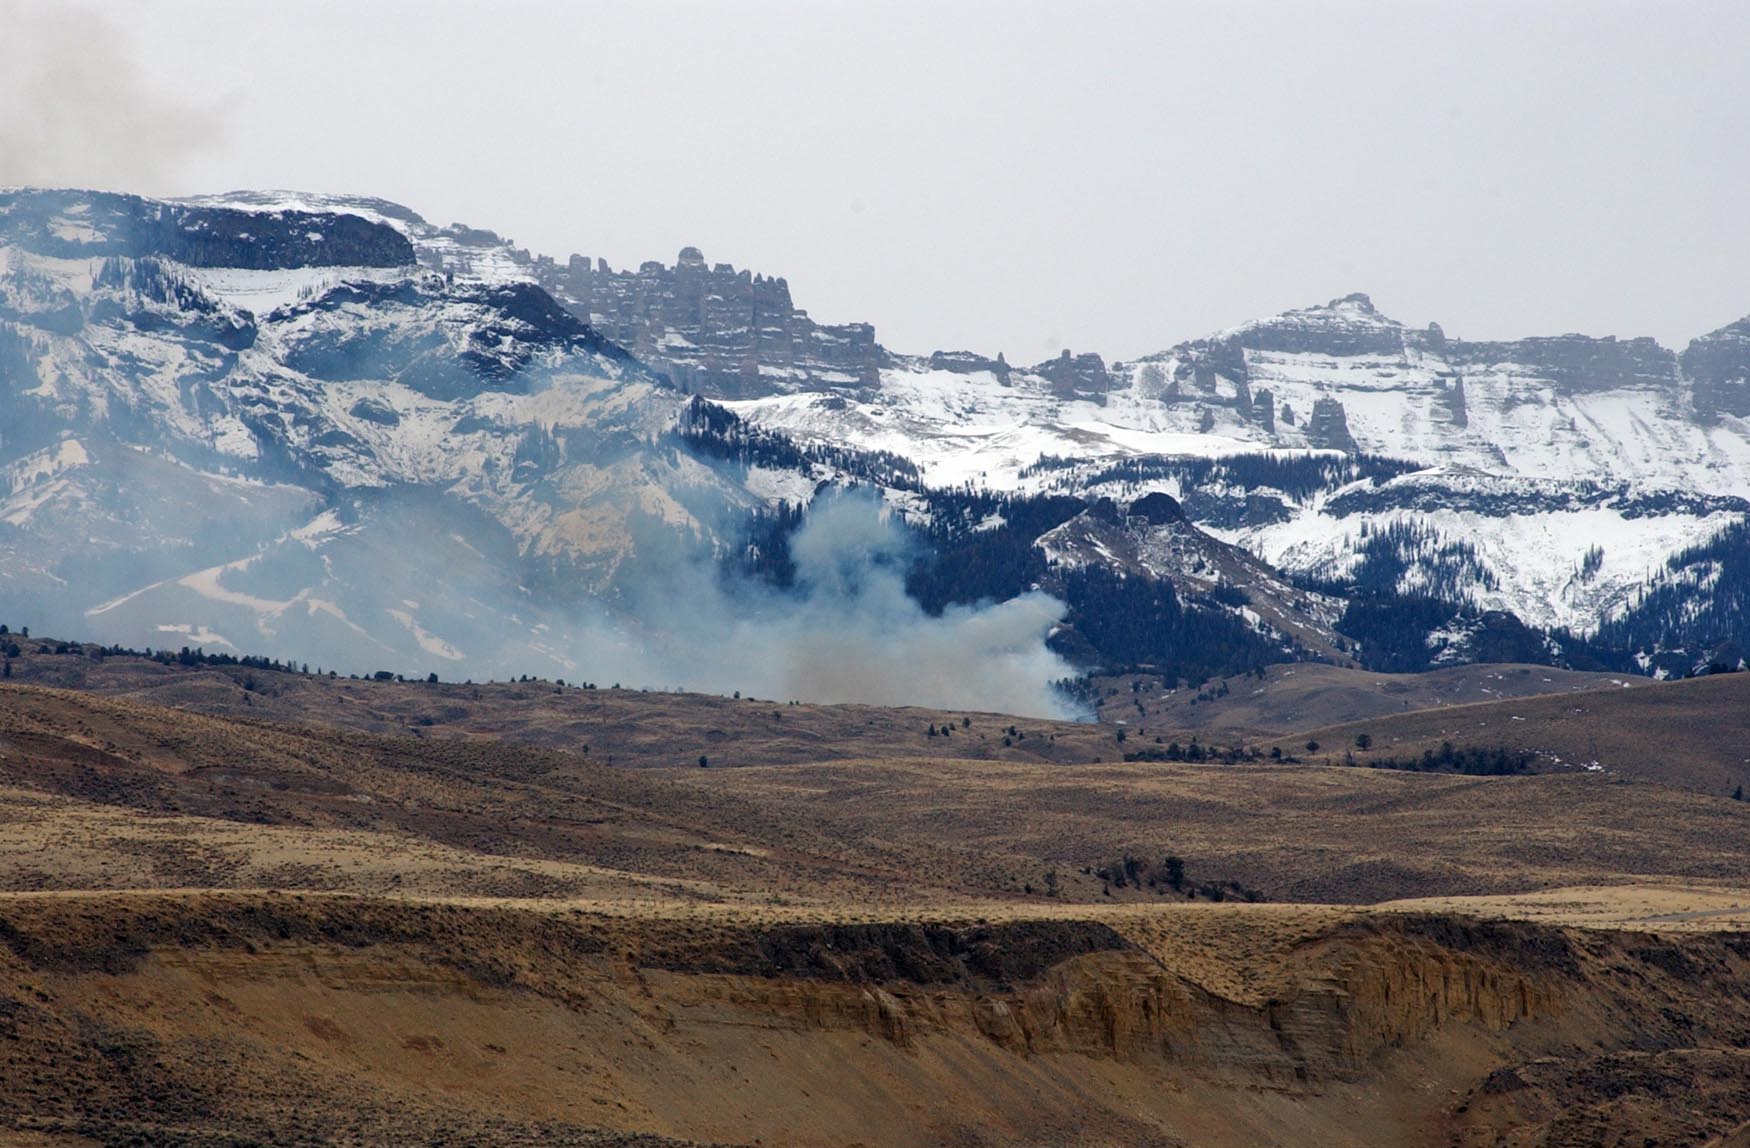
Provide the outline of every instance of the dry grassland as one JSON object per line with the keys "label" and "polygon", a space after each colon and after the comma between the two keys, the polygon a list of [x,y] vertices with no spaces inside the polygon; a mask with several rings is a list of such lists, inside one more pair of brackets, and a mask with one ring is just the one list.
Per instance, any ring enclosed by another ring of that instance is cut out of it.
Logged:
{"label": "dry grassland", "polygon": [[[1471,728],[1597,742],[1606,768],[1485,779],[1313,764],[1223,766],[1119,761],[1112,726],[597,691],[324,682],[274,675],[247,691],[227,674],[34,655],[28,661],[103,677],[91,691],[0,685],[0,1145],[184,1148],[422,1143],[660,1147],[681,1144],[1013,1148],[1049,1145],[1510,1145],[1732,1144],[1750,1123],[1750,805],[1719,793],[1750,676],[1385,717],[1316,735],[1333,743],[1363,729],[1397,753]],[[1129,855],[1157,873],[1168,854],[1184,860],[1188,887],[1255,890],[1255,905],[1099,875]],[[1635,730],[1671,743],[1632,749]]]}

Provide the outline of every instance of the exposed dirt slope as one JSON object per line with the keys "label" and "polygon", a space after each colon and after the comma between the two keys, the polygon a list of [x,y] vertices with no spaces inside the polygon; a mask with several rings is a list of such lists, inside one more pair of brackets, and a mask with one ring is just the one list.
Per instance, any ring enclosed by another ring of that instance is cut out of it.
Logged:
{"label": "exposed dirt slope", "polygon": [[[109,1144],[380,1143],[446,1138],[489,1144],[662,1143],[632,1137],[795,1145],[1462,1144],[1475,1131],[1513,1143],[1600,1143],[1641,1130],[1717,1136],[1750,1118],[1750,1001],[1704,987],[1750,977],[1750,945],[1732,936],[1672,941],[1433,916],[1319,915],[1249,921],[1255,992],[1229,996],[1206,988],[1208,970],[1151,941],[1151,915],[979,925],[949,920],[855,926],[712,924],[346,898],[200,894],[180,897],[5,896],[0,911],[0,1122]],[[1661,1103],[1674,1087],[1694,1103],[1673,1115]]]}

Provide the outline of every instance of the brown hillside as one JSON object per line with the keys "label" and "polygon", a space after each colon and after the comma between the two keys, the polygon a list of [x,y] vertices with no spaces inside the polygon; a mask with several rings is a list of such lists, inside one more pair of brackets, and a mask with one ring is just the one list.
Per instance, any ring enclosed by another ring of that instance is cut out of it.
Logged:
{"label": "brown hillside", "polygon": [[[975,714],[948,739],[915,733],[916,712],[784,706],[845,740],[811,760],[794,733],[758,740],[771,703],[575,690],[640,770],[521,740],[551,715],[495,737],[466,706],[443,737],[214,714],[12,683],[0,687],[0,1145],[151,1147],[374,1144],[935,1146],[1156,1145],[1588,1145],[1733,1142],[1750,1124],[1750,945],[1749,804],[1608,770],[1476,778],[1315,764],[1198,765],[1112,761],[1112,728],[1022,722],[1004,748],[1008,719]],[[426,713],[443,688],[399,683],[317,683],[289,676],[286,713],[354,703],[362,714]],[[1617,707],[1668,694],[1694,715],[1731,713],[1741,699],[1727,680],[1504,703]],[[729,769],[663,764],[716,728],[742,753],[775,746],[779,763]],[[229,688],[201,672],[166,675],[161,689]],[[1184,860],[1182,889],[1166,879],[1168,853]]]}
{"label": "brown hillside", "polygon": [[1547,694],[1566,694],[1654,684],[1649,679],[1627,675],[1569,671],[1542,666],[1488,664],[1448,667],[1417,674],[1385,674],[1320,663],[1267,666],[1261,678],[1243,675],[1211,680],[1199,686],[1171,683],[1143,674],[1099,677],[1100,720],[1199,735],[1207,743],[1258,740],[1365,719],[1399,716],[1408,711]]}
{"label": "brown hillside", "polygon": [[[966,897],[1073,900],[1177,897],[1160,878],[1120,885],[1096,872],[1132,855],[1158,871],[1168,854],[1184,858],[1188,882],[1254,890],[1268,899],[1357,902],[1644,879],[1736,880],[1750,840],[1750,805],[1595,774],[1474,778],[1304,765],[1200,766],[1164,763],[1053,764],[899,757],[732,769],[618,770],[563,752],[500,742],[422,739],[228,720],[68,692],[5,686],[0,692],[0,776],[33,832],[13,839],[21,867],[10,887],[52,887],[72,879],[26,861],[40,833],[57,832],[91,852],[121,809],[153,816],[160,837],[182,838],[175,865],[144,885],[275,885],[382,893],[415,878],[395,865],[332,862],[312,844],[293,866],[298,835],[332,834],[340,856],[366,852],[358,834],[392,834],[402,848],[445,850],[444,872],[462,864],[451,853],[588,867],[588,874],[505,877],[519,884],[501,889],[476,876],[469,888],[506,895],[544,886],[573,897],[601,883],[691,882],[703,898],[927,902]],[[238,835],[239,822],[278,831],[272,865],[244,855],[269,837]],[[127,865],[132,830],[113,846],[112,865]],[[218,858],[185,881],[174,874],[205,857]]]}
{"label": "brown hillside", "polygon": [[[1506,747],[1535,754],[1539,768],[1599,772],[1608,777],[1675,786],[1724,797],[1740,785],[1750,789],[1750,674],[1730,674],[1568,696],[1535,697],[1400,714],[1317,729],[1278,741],[1284,749],[1312,760],[1340,760],[1352,750],[1361,763],[1374,759],[1414,757],[1447,741],[1457,746]],[[1355,739],[1364,733],[1373,741],[1370,754],[1355,750]],[[1316,740],[1322,749],[1310,754],[1303,749],[1304,739]]]}
{"label": "brown hillside", "polygon": [[[516,742],[581,754],[615,766],[694,765],[701,754],[715,767],[868,757],[955,755],[996,760],[1089,761],[1118,754],[1112,730],[1085,723],[909,707],[791,704],[787,701],[523,682],[470,684],[381,681],[322,677],[233,666],[178,666],[131,656],[99,657],[97,646],[73,646],[66,655],[51,652],[63,643],[31,639],[13,662],[13,683],[64,689],[223,716],[420,737]],[[946,740],[928,734],[932,727],[950,729]],[[1004,740],[1010,726],[1026,736]]]}

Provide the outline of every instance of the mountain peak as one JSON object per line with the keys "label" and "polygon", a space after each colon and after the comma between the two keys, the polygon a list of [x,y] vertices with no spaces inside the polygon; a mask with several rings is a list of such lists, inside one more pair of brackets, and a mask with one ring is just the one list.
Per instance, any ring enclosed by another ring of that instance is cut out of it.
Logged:
{"label": "mountain peak", "polygon": [[1249,322],[1215,336],[1215,341],[1226,341],[1243,348],[1281,353],[1312,353],[1332,355],[1391,354],[1402,352],[1405,326],[1379,313],[1367,294],[1356,292],[1316,305],[1290,310]]}
{"label": "mountain peak", "polygon": [[1372,325],[1401,326],[1397,322],[1383,315],[1376,307],[1368,293],[1354,292],[1330,300],[1325,303],[1288,311],[1261,321],[1267,323],[1285,321],[1312,321],[1357,323],[1366,323]]}

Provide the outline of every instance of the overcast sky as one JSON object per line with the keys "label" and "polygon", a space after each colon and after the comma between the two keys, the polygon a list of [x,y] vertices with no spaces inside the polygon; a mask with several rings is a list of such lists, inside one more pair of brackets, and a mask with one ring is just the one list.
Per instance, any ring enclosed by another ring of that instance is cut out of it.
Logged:
{"label": "overcast sky", "polygon": [[1391,316],[1475,339],[1565,332],[1652,334],[1671,345],[1750,313],[1750,3],[1408,3],[948,3],[524,3],[127,0],[106,5],[0,0],[0,182],[99,185],[170,195],[269,186],[367,193],[402,201],[433,220],[487,226],[539,252],[593,254],[622,267],[698,245],[709,259],[787,276],[797,302],[823,321],[871,320],[885,345],[908,352],[959,346],[1032,362],[1065,346],[1130,357],[1260,315],[1363,289]]}

